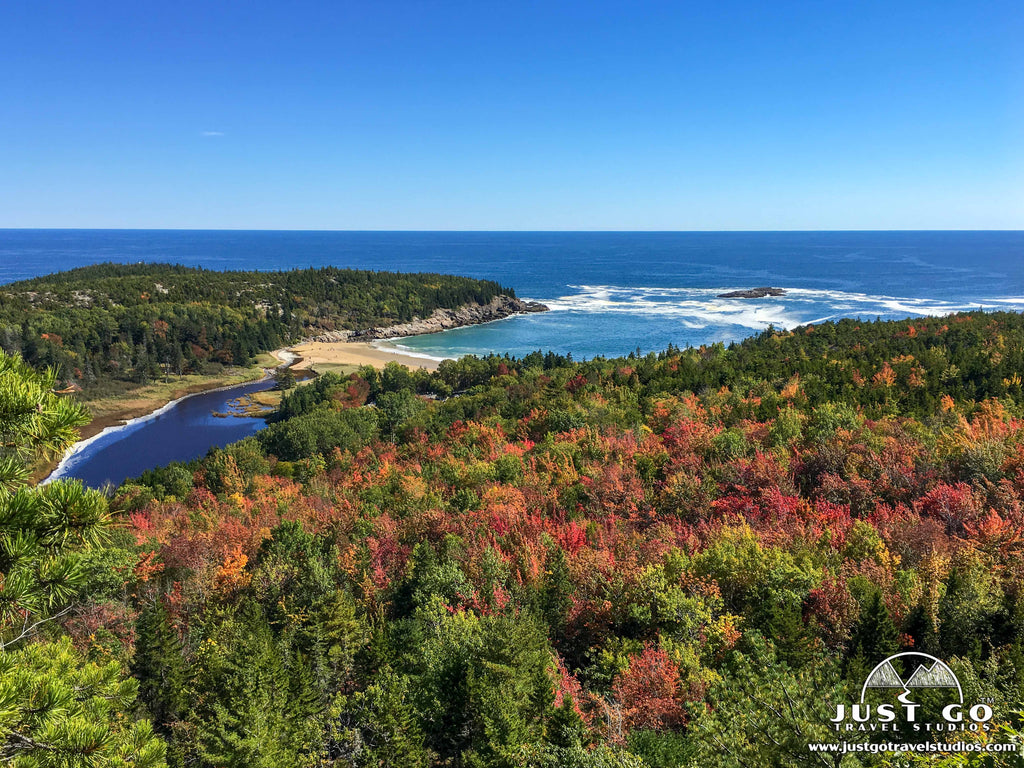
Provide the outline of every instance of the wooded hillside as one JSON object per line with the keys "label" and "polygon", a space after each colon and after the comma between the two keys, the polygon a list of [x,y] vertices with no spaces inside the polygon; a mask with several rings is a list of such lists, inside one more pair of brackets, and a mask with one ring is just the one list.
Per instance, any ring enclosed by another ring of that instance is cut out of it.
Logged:
{"label": "wooded hillside", "polygon": [[[740,344],[579,363],[554,354],[446,361],[436,373],[365,369],[349,378],[326,375],[286,397],[278,421],[258,435],[192,464],[156,470],[122,489],[113,504],[127,527],[105,556],[121,576],[96,585],[87,610],[65,626],[79,643],[128,662],[174,765],[238,765],[257,752],[266,766],[682,766],[905,765],[919,758],[812,756],[807,742],[836,740],[828,721],[836,703],[855,701],[867,671],[892,652],[914,649],[940,656],[956,671],[968,700],[992,699],[999,728],[991,733],[910,733],[909,739],[1000,740],[1019,730],[1024,689],[1024,426],[1020,386],[1024,318],[1010,312],[882,323],[839,322],[762,335]],[[851,739],[890,739],[892,734],[844,734]],[[260,751],[269,733],[277,751]]]}
{"label": "wooded hillside", "polygon": [[250,365],[255,355],[322,331],[386,326],[427,316],[437,308],[453,308],[468,303],[485,304],[499,294],[514,296],[514,291],[492,282],[437,274],[407,274],[323,268],[273,272],[224,272],[161,264],[102,264],[0,286],[0,349],[18,353],[34,367],[55,367],[61,378],[95,392],[111,382],[143,383],[170,374],[216,372],[221,365]]}

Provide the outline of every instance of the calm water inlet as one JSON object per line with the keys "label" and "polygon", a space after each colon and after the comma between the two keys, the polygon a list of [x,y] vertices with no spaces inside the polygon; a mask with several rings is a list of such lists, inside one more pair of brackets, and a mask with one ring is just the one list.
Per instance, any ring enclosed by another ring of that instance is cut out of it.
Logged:
{"label": "calm water inlet", "polygon": [[66,459],[50,479],[73,478],[82,480],[89,487],[101,487],[109,483],[116,485],[149,469],[176,461],[188,461],[203,456],[211,447],[222,447],[253,434],[266,426],[264,419],[252,417],[214,417],[213,412],[225,413],[231,410],[228,401],[246,394],[268,389],[276,385],[272,378],[228,388],[192,395],[173,404],[155,415],[132,421],[127,425],[106,430]]}

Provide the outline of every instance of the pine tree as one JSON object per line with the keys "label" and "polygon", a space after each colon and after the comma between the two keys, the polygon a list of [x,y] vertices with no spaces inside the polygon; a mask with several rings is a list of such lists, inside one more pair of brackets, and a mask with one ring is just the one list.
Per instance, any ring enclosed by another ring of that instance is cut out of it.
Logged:
{"label": "pine tree", "polygon": [[852,681],[862,681],[874,666],[887,657],[897,652],[899,645],[899,631],[893,622],[878,590],[875,590],[862,608],[861,615],[853,630],[846,661],[846,677]]}
{"label": "pine tree", "polygon": [[57,482],[38,488],[27,487],[29,467],[36,457],[60,454],[77,439],[77,428],[88,421],[88,413],[82,406],[54,394],[55,372],[38,373],[17,357],[0,353],[0,586],[0,653],[36,634],[45,623],[65,613],[85,583],[82,552],[100,542],[107,519],[106,499],[99,493],[87,490],[78,482]]}
{"label": "pine tree", "polygon": [[331,720],[341,725],[332,735],[331,751],[344,759],[342,764],[363,768],[382,766],[401,766],[405,768],[424,768],[433,764],[431,760],[432,753],[425,745],[425,738],[412,702],[409,679],[386,667],[379,672],[370,685],[349,697],[339,697],[333,708]]}
{"label": "pine tree", "polygon": [[0,353],[0,763],[49,768],[85,768],[131,764],[143,768],[163,768],[166,748],[146,720],[134,722],[130,716],[138,688],[115,661],[101,666],[86,662],[66,638],[57,642],[34,642],[45,625],[67,613],[85,583],[84,553],[100,541],[107,518],[105,497],[78,484],[58,481],[40,488],[27,488],[28,466],[37,455],[60,453],[76,440],[77,428],[89,420],[86,409],[54,394],[55,372],[37,373],[19,358]]}
{"label": "pine tree", "polygon": [[184,690],[188,679],[180,639],[172,627],[165,606],[158,601],[143,610],[136,624],[135,652],[131,666],[132,675],[140,682],[140,698],[147,706],[159,730],[168,734],[170,724],[181,719],[184,707]]}
{"label": "pine tree", "polygon": [[309,661],[305,654],[294,652],[287,670],[290,683],[289,690],[290,702],[288,710],[289,723],[296,750],[307,759],[314,759],[323,750],[324,732],[323,722],[324,712],[324,705],[321,692],[316,686]]}
{"label": "pine tree", "polygon": [[557,637],[561,635],[572,604],[572,595],[574,587],[568,566],[568,562],[564,550],[554,542],[549,542],[547,562],[539,597],[540,611],[550,629],[550,634]]}
{"label": "pine tree", "polygon": [[102,768],[131,765],[137,768],[165,768],[166,745],[154,735],[149,721],[133,721],[129,715],[135,703],[137,684],[125,675],[116,661],[101,665],[86,661],[66,638],[57,642],[30,644],[21,649],[0,654],[0,764],[42,768]]}
{"label": "pine tree", "polygon": [[323,670],[325,692],[329,695],[336,693],[349,681],[354,672],[357,654],[366,647],[370,639],[370,627],[357,613],[354,598],[347,592],[339,589],[318,615],[314,629],[316,665]]}
{"label": "pine tree", "polygon": [[203,702],[193,716],[200,757],[209,764],[221,768],[297,768],[316,765],[317,756],[306,754],[307,744],[297,737],[293,715],[293,691],[280,649],[264,617],[256,609],[249,609],[238,622],[223,667],[211,670],[203,682],[199,698]]}

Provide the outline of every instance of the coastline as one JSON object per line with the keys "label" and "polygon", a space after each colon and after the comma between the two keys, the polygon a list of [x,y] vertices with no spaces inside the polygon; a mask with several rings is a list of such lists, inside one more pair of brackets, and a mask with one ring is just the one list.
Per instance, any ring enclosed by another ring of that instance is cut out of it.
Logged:
{"label": "coastline", "polygon": [[432,334],[461,327],[484,324],[520,315],[550,311],[548,306],[535,301],[519,299],[500,294],[486,304],[465,304],[455,309],[439,308],[426,318],[415,317],[409,322],[386,326],[354,330],[327,331],[311,337],[306,341],[321,342],[355,342],[381,340]]}
{"label": "coastline", "polygon": [[427,318],[391,326],[352,331],[336,331],[320,334],[285,349],[301,358],[291,366],[296,370],[308,369],[352,371],[367,364],[381,370],[388,362],[395,362],[411,369],[423,368],[429,371],[435,371],[442,360],[425,355],[381,346],[379,342],[395,339],[434,334],[462,327],[487,324],[525,314],[549,311],[548,307],[537,302],[499,295],[486,305],[470,304],[454,309],[437,309]]}
{"label": "coastline", "polygon": [[296,370],[312,370],[321,372],[338,368],[357,368],[368,365],[381,370],[389,362],[395,362],[411,369],[423,368],[430,371],[436,370],[440,364],[439,360],[414,355],[375,346],[373,342],[353,341],[309,341],[287,348],[301,358],[292,367]]}
{"label": "coastline", "polygon": [[[105,405],[116,406],[102,411],[80,430],[80,439],[58,458],[39,465],[32,474],[31,483],[44,484],[59,477],[58,472],[77,454],[103,436],[155,418],[183,400],[196,395],[237,387],[267,378],[272,375],[273,368],[261,367],[243,370],[254,375],[221,376],[212,379],[185,384],[171,389],[169,397],[137,392],[120,402],[113,398],[100,401]],[[319,372],[337,368],[354,370],[364,365],[371,365],[380,369],[388,362],[396,362],[409,368],[423,367],[429,370],[436,370],[439,361],[379,349],[369,342],[310,342],[267,352],[282,366],[288,366],[297,371],[307,371],[317,365],[321,366]]]}
{"label": "coastline", "polygon": [[[88,439],[108,428],[151,414],[155,410],[189,396],[245,384],[260,380],[268,375],[265,369],[262,376],[254,375],[246,378],[220,377],[207,381],[196,382],[171,389],[169,397],[159,397],[155,395],[133,395],[126,399],[123,405],[108,410],[104,409],[100,414],[95,415],[92,421],[80,429],[81,440]],[[90,403],[84,403],[88,408]]]}

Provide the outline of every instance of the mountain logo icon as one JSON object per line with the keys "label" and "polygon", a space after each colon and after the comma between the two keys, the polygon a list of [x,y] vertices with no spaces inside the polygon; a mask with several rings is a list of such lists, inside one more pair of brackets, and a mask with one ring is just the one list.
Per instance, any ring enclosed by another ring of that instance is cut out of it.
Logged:
{"label": "mountain logo icon", "polygon": [[[890,656],[877,665],[868,675],[862,688],[861,699],[862,704],[868,689],[891,688],[904,689],[899,699],[906,704],[912,689],[931,688],[955,688],[961,705],[963,701],[962,689],[957,677],[946,663],[931,655],[919,652],[905,652]],[[911,672],[904,681],[892,662],[900,658],[900,666]]]}

